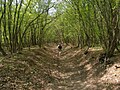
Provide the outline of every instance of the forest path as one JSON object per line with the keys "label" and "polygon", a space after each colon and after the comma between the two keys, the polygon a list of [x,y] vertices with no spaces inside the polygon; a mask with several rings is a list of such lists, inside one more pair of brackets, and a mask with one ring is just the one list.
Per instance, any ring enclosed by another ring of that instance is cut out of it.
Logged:
{"label": "forest path", "polygon": [[[57,77],[59,77],[59,81],[56,83],[50,83],[46,88],[46,90],[119,90],[120,88],[120,80],[117,79],[120,79],[120,75],[119,77],[120,72],[115,70],[115,69],[113,64],[107,66],[107,68],[103,65],[101,65],[98,61],[98,57],[100,53],[101,52],[102,52],[100,48],[92,49],[90,49],[88,54],[86,55],[84,54],[84,50],[82,50],[79,48],[71,48],[71,46],[64,47],[62,51],[60,53],[60,57],[59,55],[59,51],[56,50],[58,49],[54,46],[51,50],[53,53],[53,57],[57,59],[59,63],[58,66],[59,68],[57,72],[55,72]],[[111,69],[111,73],[110,71]],[[115,73],[116,72],[118,73]],[[109,75],[110,74],[112,75]],[[116,75],[117,74],[119,75]]]}
{"label": "forest path", "polygon": [[[120,78],[119,73],[120,75],[120,68],[116,69],[114,65],[116,64],[107,65],[107,69],[104,65],[99,64],[98,60],[97,59],[101,51],[99,48],[94,49],[90,49],[88,54],[84,56],[84,51],[79,48],[75,48],[70,46],[64,46],[62,50],[60,56],[56,45],[48,45],[43,48],[39,49],[38,47],[31,47],[30,51],[27,50],[29,49],[24,49],[21,53],[15,54],[9,57],[7,57],[0,59],[0,90],[120,90]],[[116,60],[119,59],[119,57],[116,57]]]}

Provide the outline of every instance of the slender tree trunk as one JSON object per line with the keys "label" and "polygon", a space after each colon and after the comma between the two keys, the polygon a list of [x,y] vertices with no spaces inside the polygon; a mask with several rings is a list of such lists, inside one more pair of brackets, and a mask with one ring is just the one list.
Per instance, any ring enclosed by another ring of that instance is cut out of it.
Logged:
{"label": "slender tree trunk", "polygon": [[[4,11],[3,11],[1,16],[0,19],[0,51],[5,57],[7,55],[5,51],[3,49],[1,43],[2,45],[2,29],[1,25],[2,21],[3,18],[5,13],[5,8]],[[5,7],[6,1],[5,3],[4,1],[4,9]],[[1,11],[2,9],[2,3],[1,5]],[[1,2],[2,2],[2,1],[1,0]]]}
{"label": "slender tree trunk", "polygon": [[7,34],[7,26],[6,21],[7,23],[6,14],[6,10],[7,12],[6,5],[6,0],[4,2],[4,13],[3,20],[4,18],[3,23],[4,30],[3,33],[5,45],[6,46],[8,47],[9,44]]}
{"label": "slender tree trunk", "polygon": [[7,55],[3,48],[2,47],[1,42],[2,44],[2,36],[1,23],[1,19],[0,22],[0,51],[5,57]]}
{"label": "slender tree trunk", "polygon": [[11,23],[12,17],[11,9],[12,7],[12,1],[10,1],[8,7],[9,5],[8,10],[9,8],[8,15],[8,25],[9,37],[9,48],[11,49],[9,49],[12,54],[12,40],[11,29],[11,25],[12,21]]}
{"label": "slender tree trunk", "polygon": [[5,51],[3,49],[1,43],[0,44],[0,51],[5,57],[7,55]]}
{"label": "slender tree trunk", "polygon": [[[107,57],[111,57],[114,53],[115,49],[117,46],[117,41],[119,34],[119,29],[120,31],[118,24],[119,26],[119,21],[118,23],[119,19],[118,21],[119,10],[115,9],[112,13],[112,19],[111,24],[111,28],[113,32],[111,33],[114,33],[113,37],[110,38],[109,45],[107,53]],[[111,34],[110,33],[110,35],[111,35]]]}

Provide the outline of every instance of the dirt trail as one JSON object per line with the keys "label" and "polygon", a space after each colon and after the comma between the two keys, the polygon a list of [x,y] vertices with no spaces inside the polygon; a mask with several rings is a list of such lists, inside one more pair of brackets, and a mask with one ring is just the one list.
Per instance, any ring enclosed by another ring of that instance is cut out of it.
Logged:
{"label": "dirt trail", "polygon": [[[84,55],[84,51],[83,51],[80,49],[76,48],[72,48],[68,46],[69,47],[65,47],[63,51],[61,51],[61,53],[58,59],[59,59],[59,71],[55,73],[59,76],[60,79],[58,83],[47,84],[49,85],[46,88],[46,90],[119,90],[120,88],[120,76],[119,78],[120,71],[119,73],[115,73],[117,72],[115,69],[113,64],[109,65],[106,67],[103,65],[99,64],[98,60],[97,60],[99,55],[101,51],[100,49],[90,49],[89,53],[86,55]],[[109,71],[112,70],[111,73],[113,75],[108,75],[110,74]],[[55,52],[53,55],[55,55],[57,56]],[[55,50],[54,48],[53,51]],[[117,74],[119,75],[116,75]]]}
{"label": "dirt trail", "polygon": [[[65,46],[59,56],[59,53],[56,46],[54,45],[50,45],[40,49],[36,47],[31,49],[30,51],[26,50],[25,50],[20,54],[16,54],[10,57],[5,58],[0,61],[0,90],[120,90],[120,78],[119,73],[120,75],[120,69],[118,68],[119,69],[114,68],[116,64],[115,63],[110,65],[106,67],[103,65],[99,64],[99,63],[97,59],[98,56],[101,51],[100,49],[90,49],[89,53],[86,55],[84,55],[84,51],[78,48],[71,48],[71,46]],[[116,57],[116,60],[120,58]]]}

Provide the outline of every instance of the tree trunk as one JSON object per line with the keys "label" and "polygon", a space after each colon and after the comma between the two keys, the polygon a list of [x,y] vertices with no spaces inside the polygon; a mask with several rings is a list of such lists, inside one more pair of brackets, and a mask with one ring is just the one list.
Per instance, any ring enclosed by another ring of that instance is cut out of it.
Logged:
{"label": "tree trunk", "polygon": [[115,33],[114,34],[112,38],[110,33],[109,35],[110,39],[109,40],[109,45],[108,50],[106,54],[107,54],[107,57],[111,57],[114,53],[115,49],[117,46],[117,41],[119,33],[119,29],[118,24],[119,23],[118,20],[118,14],[119,10],[115,9],[112,13],[112,18],[111,25],[111,29],[114,31],[111,33]]}
{"label": "tree trunk", "polygon": [[4,57],[5,56],[7,55],[5,51],[3,49],[1,45],[1,42],[0,45],[0,51]]}

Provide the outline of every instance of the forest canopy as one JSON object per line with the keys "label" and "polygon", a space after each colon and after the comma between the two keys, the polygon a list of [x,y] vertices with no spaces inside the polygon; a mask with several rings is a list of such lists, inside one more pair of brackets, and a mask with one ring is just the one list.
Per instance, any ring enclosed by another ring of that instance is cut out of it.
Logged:
{"label": "forest canopy", "polygon": [[0,0],[0,52],[4,55],[6,55],[8,51],[12,54],[22,50],[24,47],[28,47],[32,46],[37,45],[41,47],[46,43],[57,43],[61,42],[66,44],[70,43],[79,47],[83,48],[87,46],[88,48],[90,47],[101,46],[106,54],[106,57],[111,57],[114,53],[114,52],[116,48],[119,52],[120,32],[120,0]]}

